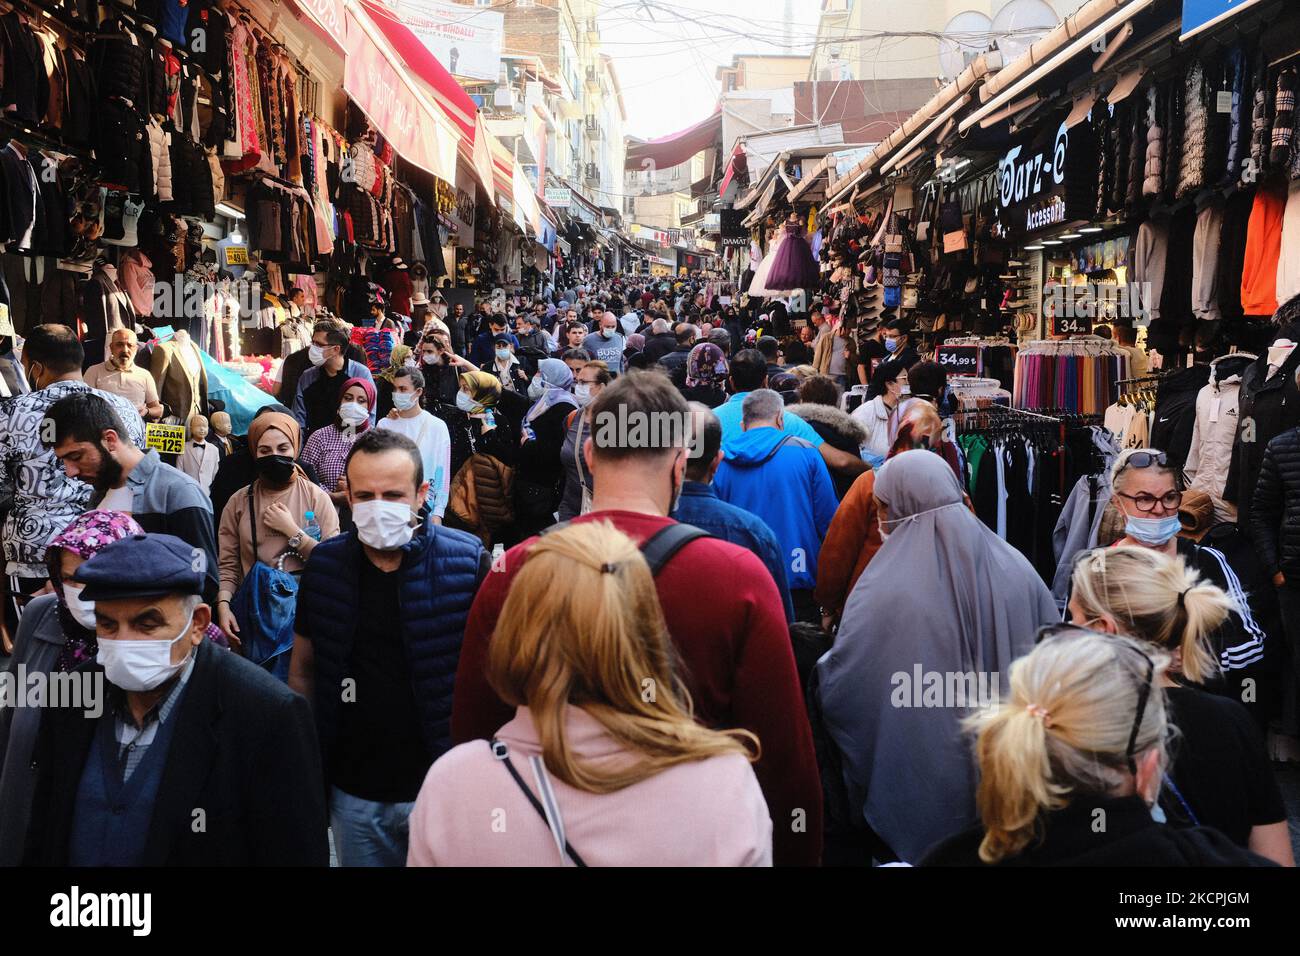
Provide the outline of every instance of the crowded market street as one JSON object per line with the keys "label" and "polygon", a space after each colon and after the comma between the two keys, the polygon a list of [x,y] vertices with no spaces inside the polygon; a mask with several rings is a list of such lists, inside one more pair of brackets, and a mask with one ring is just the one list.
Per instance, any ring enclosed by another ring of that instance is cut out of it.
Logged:
{"label": "crowded market street", "polygon": [[0,865],[33,868],[8,910],[37,926],[172,937],[186,898],[158,867],[239,868],[257,894],[260,867],[320,868],[281,902],[356,900],[394,917],[401,902],[362,868],[796,867],[854,869],[883,903],[915,894],[895,868],[909,868],[958,907],[1053,898],[1046,883],[947,882],[953,868],[1107,868],[1101,879],[1067,877],[1071,925],[1085,932],[1146,927],[1226,931],[1277,924],[1300,846],[1300,17],[1295,0],[941,0],[530,0],[10,0],[0,13],[0,546]]}

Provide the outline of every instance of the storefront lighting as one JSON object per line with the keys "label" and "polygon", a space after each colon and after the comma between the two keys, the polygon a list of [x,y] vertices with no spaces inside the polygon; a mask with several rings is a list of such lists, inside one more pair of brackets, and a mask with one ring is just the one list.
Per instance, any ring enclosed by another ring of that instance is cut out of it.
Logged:
{"label": "storefront lighting", "polygon": [[1081,232],[1073,232],[1069,233],[1061,234],[1058,238],[1062,240],[1071,240],[1083,237]]}
{"label": "storefront lighting", "polygon": [[217,213],[227,218],[238,220],[242,220],[246,218],[245,213],[237,208],[220,201],[214,208]]}
{"label": "storefront lighting", "polygon": [[1042,240],[1043,246],[1058,246],[1063,244],[1062,240],[1058,239],[1047,239]]}
{"label": "storefront lighting", "polygon": [[1022,247],[1027,251],[1038,251],[1044,249],[1044,245],[1038,244],[1033,244]]}
{"label": "storefront lighting", "polygon": [[1100,226],[1087,226],[1085,227],[1079,227],[1079,233],[1084,234],[1088,234],[1099,233],[1105,230]]}

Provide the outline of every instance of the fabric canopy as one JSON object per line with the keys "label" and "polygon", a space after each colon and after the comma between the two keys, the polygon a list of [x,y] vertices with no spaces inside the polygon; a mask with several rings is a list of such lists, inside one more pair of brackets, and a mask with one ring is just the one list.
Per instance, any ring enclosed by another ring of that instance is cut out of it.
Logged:
{"label": "fabric canopy", "polygon": [[726,196],[728,188],[734,180],[738,186],[747,182],[748,174],[747,157],[741,145],[737,144],[729,161],[722,181],[718,190],[719,197]]}
{"label": "fabric canopy", "polygon": [[397,13],[376,0],[360,0],[360,7],[416,75],[431,87],[433,99],[460,131],[466,142],[472,145],[475,138],[477,107],[450,73],[400,19]]}
{"label": "fabric canopy", "polygon": [[722,115],[720,108],[709,117],[681,132],[642,143],[629,145],[626,154],[625,169],[645,170],[647,161],[656,169],[668,169],[685,162],[700,151],[719,144],[722,130]]}

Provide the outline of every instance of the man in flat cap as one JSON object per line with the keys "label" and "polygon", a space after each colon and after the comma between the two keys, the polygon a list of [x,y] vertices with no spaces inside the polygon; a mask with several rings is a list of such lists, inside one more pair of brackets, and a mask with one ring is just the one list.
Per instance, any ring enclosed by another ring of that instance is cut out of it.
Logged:
{"label": "man in flat cap", "polygon": [[328,865],[328,850],[321,765],[308,702],[255,665],[204,639],[212,610],[201,602],[206,558],[203,551],[167,534],[137,534],[109,545],[79,567],[73,579],[84,586],[83,599],[94,603],[99,651],[91,672],[103,674],[108,705],[97,718],[69,708],[52,709],[43,723],[38,750],[39,779],[25,856],[28,863],[59,866]]}

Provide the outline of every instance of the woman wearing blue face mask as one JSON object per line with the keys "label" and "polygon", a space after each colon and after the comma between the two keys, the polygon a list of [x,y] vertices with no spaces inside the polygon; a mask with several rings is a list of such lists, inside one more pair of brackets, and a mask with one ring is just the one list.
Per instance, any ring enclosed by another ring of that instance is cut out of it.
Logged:
{"label": "woman wearing blue face mask", "polygon": [[[1181,525],[1179,513],[1183,495],[1179,478],[1164,453],[1154,448],[1124,450],[1112,466],[1113,503],[1124,519],[1124,535],[1113,546],[1130,546],[1152,550],[1171,557],[1179,557],[1193,570],[1234,599],[1234,605],[1225,622],[1212,633],[1213,654],[1219,661],[1220,673],[1205,684],[1209,688],[1241,699],[1240,688],[1243,678],[1257,677],[1264,661],[1265,632],[1255,618],[1243,586],[1224,553],[1179,536]],[[1266,709],[1257,693],[1250,696],[1253,710]]]}

